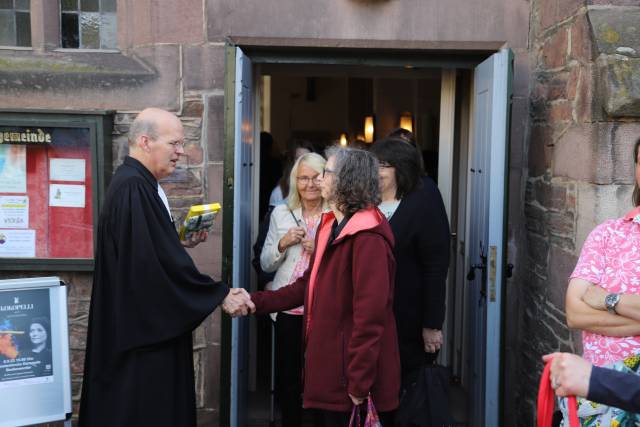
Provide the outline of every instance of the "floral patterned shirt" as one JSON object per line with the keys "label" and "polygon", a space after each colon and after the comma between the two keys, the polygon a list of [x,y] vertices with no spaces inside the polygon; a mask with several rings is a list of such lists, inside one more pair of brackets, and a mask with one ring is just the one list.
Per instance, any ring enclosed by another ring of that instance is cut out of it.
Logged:
{"label": "floral patterned shirt", "polygon": [[[294,270],[288,284],[294,283],[299,278],[303,276],[309,265],[310,261],[310,255],[307,251],[303,250],[299,259],[295,265]],[[321,215],[319,214],[302,219],[302,225],[306,232],[305,237],[306,239],[315,240],[316,233],[320,222]],[[285,313],[297,315],[301,315],[305,312],[303,306],[291,310],[285,311]]]}
{"label": "floral patterned shirt", "polygon": [[[589,235],[584,244],[577,264],[570,278],[579,278],[600,286],[610,292],[629,294],[640,294],[640,207],[628,213],[625,217],[606,221],[595,228]],[[583,336],[583,357],[597,366],[601,366],[614,363],[631,355],[640,353],[640,336],[628,337],[612,337],[584,331]]]}

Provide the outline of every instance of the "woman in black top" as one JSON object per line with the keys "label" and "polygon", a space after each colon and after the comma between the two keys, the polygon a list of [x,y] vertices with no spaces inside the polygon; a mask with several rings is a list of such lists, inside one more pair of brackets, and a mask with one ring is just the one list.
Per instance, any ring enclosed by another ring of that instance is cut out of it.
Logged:
{"label": "woman in black top", "polygon": [[424,363],[433,363],[443,342],[442,329],[445,312],[446,280],[449,263],[449,225],[441,195],[435,183],[429,177],[423,176],[418,150],[404,139],[387,137],[374,143],[370,151],[380,160],[379,172],[382,201],[379,207],[389,221],[395,237],[394,253],[397,265],[395,280],[394,309],[397,324],[403,380],[409,374],[417,370]]}
{"label": "woman in black top", "polygon": [[44,317],[37,317],[32,319],[29,329],[29,336],[31,343],[31,349],[22,355],[33,359],[31,367],[35,376],[47,376],[52,375],[52,354],[49,340],[51,328],[50,327],[49,319]]}

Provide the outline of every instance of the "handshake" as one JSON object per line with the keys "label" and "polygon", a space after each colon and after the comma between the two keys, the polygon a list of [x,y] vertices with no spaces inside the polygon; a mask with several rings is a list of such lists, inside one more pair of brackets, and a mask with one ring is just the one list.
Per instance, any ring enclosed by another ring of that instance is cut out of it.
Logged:
{"label": "handshake", "polygon": [[242,288],[232,288],[223,301],[222,306],[223,310],[231,317],[245,316],[250,313],[254,313],[256,310],[255,306],[246,290]]}

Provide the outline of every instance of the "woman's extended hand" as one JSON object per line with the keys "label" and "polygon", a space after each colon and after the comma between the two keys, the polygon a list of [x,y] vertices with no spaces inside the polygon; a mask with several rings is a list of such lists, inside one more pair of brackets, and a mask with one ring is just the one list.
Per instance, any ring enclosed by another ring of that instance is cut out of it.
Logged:
{"label": "woman's extended hand", "polygon": [[278,244],[278,248],[279,252],[283,253],[288,247],[295,245],[301,242],[305,235],[306,234],[304,228],[300,227],[293,227],[288,230],[280,240]]}
{"label": "woman's extended hand", "polygon": [[581,299],[588,305],[594,309],[601,310],[606,310],[605,299],[608,294],[608,292],[601,287],[597,285],[590,285],[587,289]]}

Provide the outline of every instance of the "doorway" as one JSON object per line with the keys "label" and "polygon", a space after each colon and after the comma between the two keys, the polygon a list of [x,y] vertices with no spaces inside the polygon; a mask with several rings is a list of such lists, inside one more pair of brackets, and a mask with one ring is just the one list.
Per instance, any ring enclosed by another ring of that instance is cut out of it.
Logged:
{"label": "doorway", "polygon": [[[458,384],[458,400],[471,402],[462,406],[463,419],[476,420],[462,425],[490,426],[499,424],[502,280],[504,273],[505,184],[510,66],[509,50],[473,57],[450,57],[382,52],[324,52],[320,55],[266,52],[259,49],[228,46],[225,133],[225,174],[223,256],[223,276],[232,284],[242,283],[252,290],[257,290],[257,280],[249,262],[260,219],[261,131],[272,134],[276,154],[286,148],[285,141],[295,137],[308,140],[320,149],[333,143],[365,144],[399,126],[401,119],[415,133],[428,172],[438,183],[450,221],[452,260],[449,275],[445,340],[439,361],[450,369]],[[263,416],[269,413],[271,368],[263,361],[270,358],[268,328],[260,319],[223,320],[222,388],[221,417],[232,426],[262,425],[259,419],[250,419],[250,407]]]}

